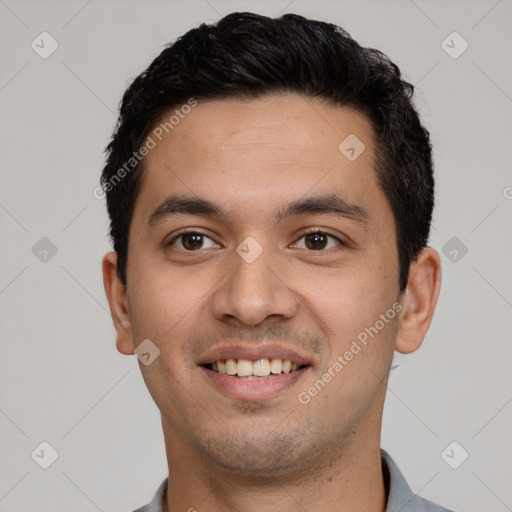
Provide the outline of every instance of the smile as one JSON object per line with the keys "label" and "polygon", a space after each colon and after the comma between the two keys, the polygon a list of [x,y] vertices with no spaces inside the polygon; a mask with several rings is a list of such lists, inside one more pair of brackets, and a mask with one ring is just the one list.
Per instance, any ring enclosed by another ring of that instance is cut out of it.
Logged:
{"label": "smile", "polygon": [[282,374],[287,374],[301,369],[307,365],[301,366],[289,360],[284,360],[277,358],[263,358],[253,361],[241,358],[239,359],[230,358],[226,359],[220,359],[204,366],[210,370],[222,374],[250,380],[261,379],[272,377]]}
{"label": "smile", "polygon": [[291,361],[273,358],[263,358],[255,360],[227,358],[229,359],[219,359],[211,363],[204,364],[199,367],[210,385],[224,396],[244,401],[267,400],[278,396],[288,388],[292,387],[299,379],[303,378],[312,369],[312,365],[299,365]]}

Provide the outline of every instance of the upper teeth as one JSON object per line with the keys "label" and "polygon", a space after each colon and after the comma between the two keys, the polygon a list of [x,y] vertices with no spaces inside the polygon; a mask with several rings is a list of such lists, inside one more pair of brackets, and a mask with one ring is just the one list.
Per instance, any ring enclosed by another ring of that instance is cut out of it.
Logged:
{"label": "upper teeth", "polygon": [[288,373],[298,369],[300,365],[294,364],[289,360],[273,359],[264,358],[254,361],[243,359],[236,359],[230,358],[226,360],[218,360],[212,363],[212,369],[222,374],[244,376],[267,376],[271,374]]}

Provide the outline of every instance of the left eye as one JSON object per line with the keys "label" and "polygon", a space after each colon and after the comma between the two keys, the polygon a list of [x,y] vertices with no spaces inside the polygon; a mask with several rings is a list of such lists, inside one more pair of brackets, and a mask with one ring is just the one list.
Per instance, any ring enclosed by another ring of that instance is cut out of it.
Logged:
{"label": "left eye", "polygon": [[343,245],[340,239],[321,231],[317,231],[313,232],[307,233],[298,240],[306,239],[305,248],[315,251],[322,250],[332,247],[326,247],[329,245],[328,238],[333,239],[339,243],[335,245]]}
{"label": "left eye", "polygon": [[213,245],[211,246],[218,246],[212,239],[201,233],[195,232],[186,232],[188,233],[183,233],[175,237],[169,242],[168,246],[175,246],[175,242],[181,239],[181,247],[176,247],[188,251],[193,251],[199,249],[204,248],[204,239],[207,239],[211,241]]}

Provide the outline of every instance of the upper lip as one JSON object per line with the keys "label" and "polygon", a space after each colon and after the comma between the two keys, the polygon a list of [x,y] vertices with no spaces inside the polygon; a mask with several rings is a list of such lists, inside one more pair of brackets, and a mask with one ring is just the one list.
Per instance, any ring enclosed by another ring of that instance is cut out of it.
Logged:
{"label": "upper lip", "polygon": [[254,346],[232,345],[228,346],[224,345],[211,350],[204,354],[198,359],[197,364],[202,365],[210,364],[218,360],[233,359],[240,359],[257,360],[265,358],[272,359],[290,360],[294,364],[301,365],[312,365],[312,358],[300,354],[294,350],[277,345],[262,345]]}

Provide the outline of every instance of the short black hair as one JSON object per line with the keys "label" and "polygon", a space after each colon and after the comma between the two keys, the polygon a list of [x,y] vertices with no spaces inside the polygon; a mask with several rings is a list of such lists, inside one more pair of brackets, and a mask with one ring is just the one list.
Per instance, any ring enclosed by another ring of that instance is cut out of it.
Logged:
{"label": "short black hair", "polygon": [[273,18],[247,12],[234,12],[213,24],[203,24],[189,31],[167,46],[131,84],[122,97],[119,118],[111,141],[106,149],[107,156],[101,179],[111,223],[110,234],[118,260],[119,277],[125,286],[129,229],[135,204],[142,181],[144,160],[138,152],[156,122],[173,107],[195,101],[233,98],[250,99],[273,93],[293,92],[355,109],[365,115],[372,125],[376,140],[375,163],[378,182],[388,200],[395,219],[399,265],[399,291],[405,291],[411,262],[427,244],[434,203],[434,184],[431,147],[429,133],[422,125],[412,102],[414,86],[401,78],[400,69],[381,51],[360,46],[346,31],[334,24],[313,20],[294,14]]}

